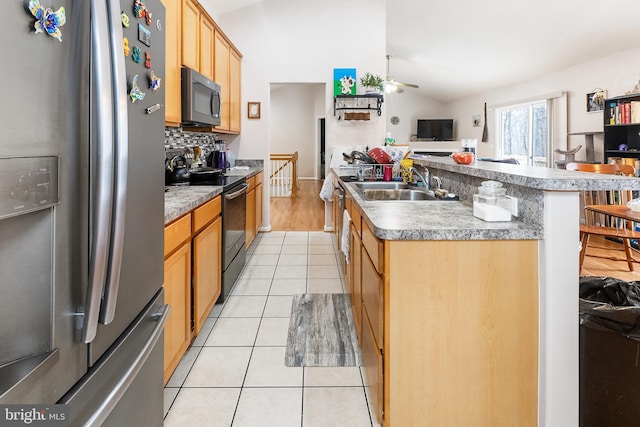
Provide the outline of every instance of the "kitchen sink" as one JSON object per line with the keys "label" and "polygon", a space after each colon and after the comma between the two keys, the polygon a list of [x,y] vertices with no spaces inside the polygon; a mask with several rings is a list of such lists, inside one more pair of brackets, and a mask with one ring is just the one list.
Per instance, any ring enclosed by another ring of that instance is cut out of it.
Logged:
{"label": "kitchen sink", "polygon": [[403,182],[359,182],[354,184],[358,189],[363,190],[389,190],[408,189],[409,185]]}
{"label": "kitchen sink", "polygon": [[378,189],[364,189],[360,192],[363,194],[365,200],[388,201],[397,201],[401,200],[406,201],[430,201],[437,200],[433,192],[425,190],[416,190],[403,188],[399,189]]}

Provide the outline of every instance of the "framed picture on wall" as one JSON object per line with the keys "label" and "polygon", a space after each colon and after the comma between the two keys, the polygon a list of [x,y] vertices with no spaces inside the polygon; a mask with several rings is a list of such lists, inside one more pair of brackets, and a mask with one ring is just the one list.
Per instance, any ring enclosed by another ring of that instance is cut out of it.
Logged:
{"label": "framed picture on wall", "polygon": [[251,119],[259,119],[260,117],[260,102],[248,102],[248,118]]}
{"label": "framed picture on wall", "polygon": [[586,102],[587,112],[595,112],[604,110],[604,100],[607,96],[607,91],[602,89],[596,88],[593,92],[587,93],[586,98]]}

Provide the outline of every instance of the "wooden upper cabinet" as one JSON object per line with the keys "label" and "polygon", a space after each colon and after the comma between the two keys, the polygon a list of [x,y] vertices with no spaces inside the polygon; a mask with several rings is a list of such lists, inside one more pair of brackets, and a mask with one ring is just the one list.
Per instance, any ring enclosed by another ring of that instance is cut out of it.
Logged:
{"label": "wooden upper cabinet", "polygon": [[215,82],[219,84],[221,88],[220,96],[221,100],[221,124],[215,128],[218,130],[229,130],[229,96],[230,92],[229,83],[229,58],[230,46],[225,36],[220,32],[216,30],[215,35],[214,55],[215,57],[215,74],[214,78]]}
{"label": "wooden upper cabinet", "polygon": [[[167,4],[175,1],[179,7],[181,1],[181,13],[175,13],[167,6],[167,20],[175,20],[181,38],[175,44],[180,47],[176,53],[168,46],[167,53],[167,79],[175,80],[177,88],[175,93],[169,94],[170,88],[167,82],[167,105],[167,114],[166,119],[167,125],[177,125],[181,122],[180,85],[180,67],[176,70],[177,76],[172,72],[175,66],[169,57],[177,58],[178,64],[195,70],[220,85],[221,89],[221,125],[207,129],[214,132],[238,134],[241,129],[241,64],[242,56],[225,35],[197,0],[162,0]],[[174,43],[174,37],[167,34],[167,44]],[[176,105],[175,111],[168,111]]]}
{"label": "wooden upper cabinet", "polygon": [[214,46],[214,24],[213,22],[206,13],[202,13],[200,17],[200,50],[199,55],[200,73],[211,80],[213,80],[214,74],[213,52]]}
{"label": "wooden upper cabinet", "polygon": [[232,132],[240,132],[241,128],[241,57],[239,53],[233,49],[231,49],[229,59],[229,130]]}
{"label": "wooden upper cabinet", "polygon": [[165,126],[179,126],[181,121],[181,67],[182,63],[181,50],[181,20],[182,0],[162,0],[166,10],[166,16],[164,28],[166,50],[165,71],[164,85],[165,89]]}
{"label": "wooden upper cabinet", "polygon": [[201,13],[199,5],[195,0],[183,0],[182,9],[182,65],[196,70],[200,69],[199,59],[200,29],[200,15]]}

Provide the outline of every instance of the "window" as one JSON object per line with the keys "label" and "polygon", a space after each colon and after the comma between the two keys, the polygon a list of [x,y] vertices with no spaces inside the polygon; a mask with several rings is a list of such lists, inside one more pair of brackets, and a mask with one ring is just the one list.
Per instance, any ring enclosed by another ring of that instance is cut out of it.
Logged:
{"label": "window", "polygon": [[499,148],[502,158],[515,158],[523,165],[547,167],[550,149],[549,124],[549,109],[547,99],[503,107],[498,110],[497,121]]}

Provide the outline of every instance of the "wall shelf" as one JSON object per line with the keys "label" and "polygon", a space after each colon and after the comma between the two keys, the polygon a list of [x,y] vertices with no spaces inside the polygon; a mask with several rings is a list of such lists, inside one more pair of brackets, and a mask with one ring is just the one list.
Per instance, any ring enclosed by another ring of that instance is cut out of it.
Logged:
{"label": "wall shelf", "polygon": [[367,95],[338,95],[334,96],[334,117],[339,111],[352,110],[362,111],[371,110],[377,111],[377,115],[381,117],[381,108],[384,101],[384,96],[381,94],[369,94]]}

